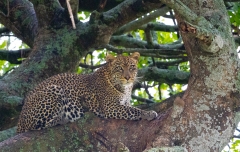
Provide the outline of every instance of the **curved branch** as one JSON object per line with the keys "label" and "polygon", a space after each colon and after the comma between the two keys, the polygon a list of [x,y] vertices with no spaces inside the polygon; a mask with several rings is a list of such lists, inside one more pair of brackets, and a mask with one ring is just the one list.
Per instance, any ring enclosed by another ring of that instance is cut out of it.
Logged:
{"label": "curved branch", "polygon": [[161,7],[165,5],[162,2],[158,1],[153,2],[150,0],[143,1],[133,0],[129,0],[123,2],[114,8],[108,11],[103,13],[103,19],[102,21],[108,25],[114,28],[115,30],[121,26],[122,26],[128,22],[141,16],[145,13],[147,13],[155,9],[161,8]]}
{"label": "curved branch", "polygon": [[83,30],[82,30],[85,25],[86,27],[85,32],[95,36],[94,39],[90,36],[86,36],[84,40],[84,41],[88,42],[88,44],[84,43],[81,39],[77,42],[85,49],[83,50],[92,50],[101,46],[108,44],[110,39],[112,35],[118,28],[122,26],[128,22],[133,20],[149,12],[158,8],[160,8],[164,5],[159,1],[153,2],[150,0],[143,1],[135,0],[129,0],[123,2],[117,6],[110,10],[106,12],[100,13],[96,11],[92,12],[89,22],[88,22],[84,24],[77,24],[77,29],[76,33],[81,34]]}
{"label": "curved branch", "polygon": [[[3,0],[1,1],[0,2],[0,23],[2,24],[11,31],[20,39],[30,47],[34,46],[33,45],[34,39],[37,32],[38,23],[33,5],[27,0],[19,0],[15,1]],[[6,6],[6,5],[8,1],[9,1],[9,7]]]}
{"label": "curved branch", "polygon": [[144,16],[137,20],[135,20],[119,28],[114,34],[114,35],[118,35],[123,34],[136,29],[140,27],[140,26],[149,22],[153,20],[157,17],[161,16],[167,13],[170,9],[168,7],[164,7],[160,9],[159,9],[148,15],[144,15]]}

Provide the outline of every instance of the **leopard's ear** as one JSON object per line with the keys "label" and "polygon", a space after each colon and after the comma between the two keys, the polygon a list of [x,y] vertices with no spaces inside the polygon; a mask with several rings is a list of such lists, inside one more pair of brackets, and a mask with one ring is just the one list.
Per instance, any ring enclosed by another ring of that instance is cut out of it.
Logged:
{"label": "leopard's ear", "polygon": [[140,56],[140,53],[136,52],[132,53],[130,57],[136,60],[137,62]]}
{"label": "leopard's ear", "polygon": [[110,62],[114,61],[116,57],[115,57],[110,54],[108,54],[105,59],[107,61],[105,62]]}

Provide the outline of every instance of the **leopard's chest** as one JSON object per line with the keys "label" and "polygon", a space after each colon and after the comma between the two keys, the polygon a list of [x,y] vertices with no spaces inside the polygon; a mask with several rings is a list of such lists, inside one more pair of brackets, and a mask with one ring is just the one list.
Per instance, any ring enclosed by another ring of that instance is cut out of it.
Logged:
{"label": "leopard's chest", "polygon": [[125,88],[125,93],[123,95],[121,101],[120,99],[120,103],[121,105],[125,105],[130,106],[131,105],[130,101],[131,99],[132,85],[133,84],[128,84],[130,85],[126,85]]}

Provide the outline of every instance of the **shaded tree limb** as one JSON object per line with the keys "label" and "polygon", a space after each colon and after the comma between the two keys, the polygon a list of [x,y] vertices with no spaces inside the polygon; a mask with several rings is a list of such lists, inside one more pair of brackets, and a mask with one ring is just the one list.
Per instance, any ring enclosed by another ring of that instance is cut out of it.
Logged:
{"label": "shaded tree limb", "polygon": [[[51,27],[52,24],[51,23],[55,17],[56,17],[60,14],[58,13],[61,12],[66,12],[67,15],[67,10],[65,11],[63,9],[58,1],[59,0],[44,0],[40,1],[30,0],[30,2],[34,5],[34,9],[36,14],[38,18],[38,28],[44,28]],[[68,17],[69,21],[70,20],[69,18],[69,14]]]}
{"label": "shaded tree limb", "polygon": [[1,28],[0,29],[0,34],[5,33],[9,33],[11,31],[5,27]]}
{"label": "shaded tree limb", "polygon": [[[149,12],[164,5],[161,2],[153,3],[150,1],[145,1],[144,3],[140,2],[137,0],[128,0],[130,1],[125,1],[112,9],[106,12],[100,13],[96,11],[92,12],[91,16],[90,17],[90,21],[84,25],[82,24],[78,26],[80,31],[78,32],[82,31],[82,26],[87,26],[87,28],[91,34],[89,35],[94,35],[95,39],[93,40],[83,39],[88,42],[88,45],[85,45],[84,48],[86,50],[93,50],[94,48],[98,48],[103,46],[109,43],[109,41],[112,35],[118,28],[122,26],[128,22],[133,20],[143,15],[144,13]],[[80,39],[79,44],[83,43],[83,40],[81,40]],[[102,23],[99,25],[97,24]],[[91,29],[88,28],[91,27]],[[118,14],[120,15],[115,15]]]}
{"label": "shaded tree limb", "polygon": [[[112,45],[123,46],[127,48],[149,48],[148,43],[145,41],[144,41],[127,36],[123,35],[119,36],[112,36],[110,40],[110,43],[108,43]],[[180,49],[184,50],[184,45],[182,43],[174,44],[175,43],[171,44],[159,44],[155,42],[153,42],[153,49]]]}
{"label": "shaded tree limb", "polygon": [[[173,47],[169,49],[167,47],[169,46],[168,44],[165,49],[163,45],[162,48],[158,49],[151,49],[135,48],[117,48],[110,45],[106,45],[105,48],[116,53],[120,53],[118,54],[125,53],[130,53],[139,52],[140,54],[144,53],[148,54],[151,53],[155,54],[153,53],[160,55],[186,55],[186,51],[178,49],[174,49],[174,45],[173,46]],[[178,44],[176,45],[175,46],[177,48],[180,46]]]}
{"label": "shaded tree limb", "polygon": [[233,138],[237,138],[240,139],[240,134],[239,136],[235,135],[234,134]]}
{"label": "shaded tree limb", "polygon": [[32,4],[27,0],[9,1],[9,7],[7,7],[8,0],[2,0],[4,1],[0,1],[0,22],[7,28],[11,31],[20,39],[30,47],[32,47],[35,36],[37,32],[38,23],[34,9]]}
{"label": "shaded tree limb", "polygon": [[0,60],[5,60],[13,64],[19,64],[23,62],[18,60],[20,58],[27,58],[29,55],[31,51],[31,49],[21,49],[19,50],[0,50]]}
{"label": "shaded tree limb", "polygon": [[[198,15],[194,12],[182,2],[180,0],[170,1],[166,0],[162,0],[163,4],[164,3],[171,8],[175,10],[174,11],[178,12],[182,17],[184,17],[187,22],[192,23],[192,24],[197,23],[198,18],[199,19]],[[210,24],[209,22],[205,20],[206,22]],[[209,25],[208,26],[209,28]]]}
{"label": "shaded tree limb", "polygon": [[149,64],[149,67],[157,66],[159,68],[169,66],[175,66],[180,64],[180,63],[188,61],[188,59],[184,58],[180,59],[177,59],[173,61],[164,62],[160,62],[160,61],[155,62],[155,64]]}
{"label": "shaded tree limb", "polygon": [[234,37],[234,39],[238,46],[240,45],[240,36],[236,36],[238,37]]}
{"label": "shaded tree limb", "polygon": [[96,69],[105,65],[105,63],[103,64],[92,66],[93,65],[88,65],[83,63],[79,63],[79,66],[83,68],[85,68],[92,69],[92,70]]}
{"label": "shaded tree limb", "polygon": [[0,131],[0,143],[5,140],[16,135],[16,128],[18,127],[12,127],[14,128],[10,128],[6,130]]}
{"label": "shaded tree limb", "polygon": [[173,32],[177,31],[178,30],[178,26],[174,25],[166,25],[162,23],[149,23],[147,24],[146,24],[140,27],[139,29],[145,30],[147,28],[151,30],[158,31]]}
{"label": "shaded tree limb", "polygon": [[146,15],[142,17],[137,20],[132,21],[124,25],[117,30],[114,34],[114,35],[118,35],[123,34],[129,32],[133,30],[135,30],[142,26],[142,25],[147,23],[155,19],[156,17],[161,16],[167,13],[170,9],[167,7],[163,7],[159,9],[148,15]]}
{"label": "shaded tree limb", "polygon": [[154,81],[162,83],[163,82],[170,84],[175,84],[173,83],[182,84],[187,84],[189,79],[190,73],[181,71],[170,70],[164,69],[159,69],[156,67],[145,67],[147,68],[143,68],[138,71],[138,77],[139,77],[144,81]]}
{"label": "shaded tree limb", "polygon": [[240,0],[223,0],[226,2],[240,2]]}
{"label": "shaded tree limb", "polygon": [[131,95],[132,99],[136,99],[138,101],[146,103],[154,103],[156,102],[150,99],[142,98],[138,96],[134,95]]}
{"label": "shaded tree limb", "polygon": [[[81,11],[85,11],[90,12],[98,9],[99,7],[99,0],[79,0],[79,10]],[[107,10],[111,9],[121,3],[122,3],[122,1],[114,0],[108,0],[105,6],[103,11],[107,11]],[[60,0],[60,2],[63,1],[65,0]]]}

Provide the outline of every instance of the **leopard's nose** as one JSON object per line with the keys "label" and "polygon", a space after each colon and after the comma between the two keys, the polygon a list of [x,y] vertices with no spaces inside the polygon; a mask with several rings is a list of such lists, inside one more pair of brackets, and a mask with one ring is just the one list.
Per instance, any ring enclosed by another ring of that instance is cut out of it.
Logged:
{"label": "leopard's nose", "polygon": [[123,77],[127,80],[131,79],[130,78],[130,76],[129,77],[128,75]]}

